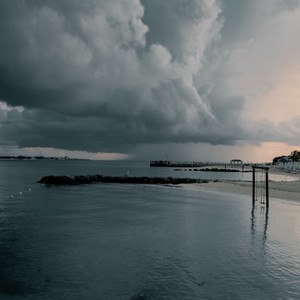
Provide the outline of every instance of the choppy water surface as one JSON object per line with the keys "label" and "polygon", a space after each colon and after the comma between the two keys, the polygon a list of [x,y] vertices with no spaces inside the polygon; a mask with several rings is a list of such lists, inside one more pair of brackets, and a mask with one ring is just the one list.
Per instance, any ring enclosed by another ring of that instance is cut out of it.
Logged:
{"label": "choppy water surface", "polygon": [[[252,210],[250,197],[215,192],[201,191],[196,187],[179,187],[107,184],[65,187],[48,187],[33,183],[42,176],[50,174],[88,174],[104,173],[99,169],[116,174],[130,168],[129,164],[121,166],[117,163],[100,165],[87,162],[0,162],[0,299],[126,299],[130,300],[155,299],[300,299],[300,207],[298,203],[271,199],[268,214],[259,206]],[[142,175],[144,166],[138,164],[130,169]]]}

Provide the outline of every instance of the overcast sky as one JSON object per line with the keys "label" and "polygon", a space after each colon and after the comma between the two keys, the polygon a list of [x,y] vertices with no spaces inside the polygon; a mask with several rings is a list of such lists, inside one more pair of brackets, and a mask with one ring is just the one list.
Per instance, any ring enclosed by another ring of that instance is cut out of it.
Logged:
{"label": "overcast sky", "polygon": [[274,155],[287,154],[294,149],[300,150],[300,38],[300,6],[297,0],[85,0],[0,0],[0,154],[17,153],[38,154],[41,149],[44,155],[56,155],[86,156],[103,159],[125,158],[140,159],[162,159],[166,154],[172,159],[201,160],[224,160],[239,158],[250,161],[271,160]]}

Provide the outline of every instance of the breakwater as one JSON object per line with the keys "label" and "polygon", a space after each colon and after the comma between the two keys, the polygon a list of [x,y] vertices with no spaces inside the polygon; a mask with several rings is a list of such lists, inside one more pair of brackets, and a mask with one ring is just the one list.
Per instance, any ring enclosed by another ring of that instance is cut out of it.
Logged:
{"label": "breakwater", "polygon": [[184,178],[162,177],[145,177],[147,176],[140,177],[118,176],[106,176],[96,174],[98,175],[94,175],[66,176],[45,176],[40,179],[37,183],[52,185],[77,185],[81,184],[104,183],[109,183],[132,184],[169,184],[173,185],[184,184],[201,183],[205,183],[209,181],[205,180],[190,178]]}

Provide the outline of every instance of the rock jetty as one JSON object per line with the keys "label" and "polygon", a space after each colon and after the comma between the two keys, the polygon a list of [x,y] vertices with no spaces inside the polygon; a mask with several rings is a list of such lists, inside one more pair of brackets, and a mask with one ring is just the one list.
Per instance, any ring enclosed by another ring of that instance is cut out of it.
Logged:
{"label": "rock jetty", "polygon": [[77,185],[81,184],[104,183],[109,183],[132,184],[168,184],[173,185],[184,184],[201,183],[205,183],[209,181],[205,180],[189,178],[184,178],[162,177],[140,177],[118,176],[91,175],[71,176],[56,176],[50,175],[52,176],[45,176],[40,179],[38,183],[50,185]]}

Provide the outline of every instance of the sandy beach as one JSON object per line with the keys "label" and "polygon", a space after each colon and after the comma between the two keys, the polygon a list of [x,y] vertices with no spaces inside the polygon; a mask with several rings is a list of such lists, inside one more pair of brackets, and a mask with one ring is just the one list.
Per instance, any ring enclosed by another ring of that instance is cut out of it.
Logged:
{"label": "sandy beach", "polygon": [[[269,181],[269,194],[270,198],[277,198],[285,200],[295,201],[300,202],[300,174],[293,174],[295,181]],[[232,193],[252,196],[252,182],[238,181],[219,181],[217,182],[210,182],[206,184],[201,184],[201,189],[216,191],[228,193]],[[282,172],[278,170],[271,170],[271,173],[276,174],[282,174],[293,175]]]}

